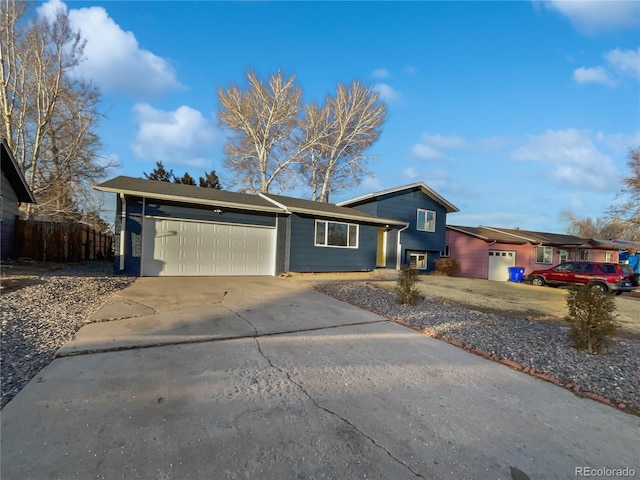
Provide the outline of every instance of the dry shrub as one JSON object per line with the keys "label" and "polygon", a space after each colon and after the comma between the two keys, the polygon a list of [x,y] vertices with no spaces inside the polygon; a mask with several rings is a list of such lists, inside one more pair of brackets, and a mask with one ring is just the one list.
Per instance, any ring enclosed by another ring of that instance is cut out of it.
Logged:
{"label": "dry shrub", "polygon": [[405,305],[416,305],[421,298],[416,286],[415,286],[418,280],[418,274],[416,270],[409,267],[409,265],[402,265],[396,289],[398,303]]}
{"label": "dry shrub", "polygon": [[456,259],[448,258],[440,258],[435,261],[435,267],[433,273],[438,275],[451,276],[455,276],[459,273],[460,269],[459,263]]}
{"label": "dry shrub", "polygon": [[570,336],[574,342],[575,348],[593,354],[601,353],[608,346],[609,342],[607,337],[616,333],[617,327],[615,316],[616,306],[613,296],[603,292],[583,286],[570,288],[567,298],[567,303],[569,314],[566,319],[570,326]]}

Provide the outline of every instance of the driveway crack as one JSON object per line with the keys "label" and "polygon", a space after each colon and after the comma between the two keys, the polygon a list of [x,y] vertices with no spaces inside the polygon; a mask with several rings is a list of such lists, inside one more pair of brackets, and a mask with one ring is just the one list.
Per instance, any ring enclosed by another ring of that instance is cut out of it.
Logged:
{"label": "driveway crack", "polygon": [[270,358],[266,356],[262,349],[258,337],[254,338],[260,355],[269,363],[270,367],[284,374],[287,379],[301,391],[303,395],[307,397],[313,404],[317,408],[337,418],[341,421],[348,425],[364,438],[371,442],[376,447],[384,452],[394,461],[401,465],[409,471],[416,477],[424,479],[425,477],[416,471],[396,456],[389,450],[379,443],[372,437],[364,432],[353,423],[338,413],[322,405],[313,397],[312,397],[302,385],[294,380],[287,371],[282,368],[275,365]]}
{"label": "driveway crack", "polygon": [[240,318],[246,321],[254,330],[256,335],[254,340],[261,356],[266,360],[270,367],[284,374],[288,381],[297,387],[301,393],[309,399],[315,407],[338,419],[348,425],[360,435],[370,441],[374,446],[387,454],[392,460],[401,465],[409,471],[416,477],[424,479],[425,477],[397,457],[389,450],[379,443],[372,437],[364,432],[353,423],[346,418],[319,403],[316,399],[312,397],[302,385],[294,380],[286,370],[274,364],[272,360],[263,352],[259,339],[257,329],[253,323],[247,318],[238,313],[228,306],[220,302],[222,304],[233,313]]}

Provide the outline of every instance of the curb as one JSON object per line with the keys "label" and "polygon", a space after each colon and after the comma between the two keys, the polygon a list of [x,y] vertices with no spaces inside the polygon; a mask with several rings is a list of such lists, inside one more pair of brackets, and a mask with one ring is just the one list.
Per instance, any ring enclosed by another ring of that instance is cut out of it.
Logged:
{"label": "curb", "polygon": [[564,383],[559,379],[551,375],[536,370],[533,366],[523,365],[519,363],[464,343],[460,341],[443,336],[434,330],[429,328],[421,328],[411,324],[399,318],[385,315],[383,315],[391,321],[398,324],[412,329],[422,334],[445,342],[469,352],[495,362],[500,363],[512,369],[564,388],[576,395],[582,398],[587,398],[601,403],[631,414],[640,416],[640,411],[628,407],[624,402],[616,403],[596,393],[582,390],[580,386],[569,383]]}

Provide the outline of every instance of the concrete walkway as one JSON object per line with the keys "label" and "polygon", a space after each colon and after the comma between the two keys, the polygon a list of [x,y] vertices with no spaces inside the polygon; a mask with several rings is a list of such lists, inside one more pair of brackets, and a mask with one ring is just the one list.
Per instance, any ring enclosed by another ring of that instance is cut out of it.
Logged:
{"label": "concrete walkway", "polygon": [[[538,479],[575,478],[576,468],[633,468],[638,475],[639,418],[576,396],[567,391],[384,320],[379,317],[281,279],[268,278],[220,279],[144,279],[139,280],[97,314],[107,317],[141,316],[84,326],[61,353],[71,356],[56,359],[2,410],[1,478],[6,479],[134,479],[234,479],[364,478],[373,479]],[[79,355],[83,351],[103,352]]]}

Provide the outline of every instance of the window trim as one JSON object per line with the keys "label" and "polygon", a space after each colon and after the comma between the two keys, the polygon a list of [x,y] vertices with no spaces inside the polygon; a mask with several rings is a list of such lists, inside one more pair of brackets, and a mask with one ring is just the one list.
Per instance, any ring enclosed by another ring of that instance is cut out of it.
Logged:
{"label": "window trim", "polygon": [[[436,214],[437,212],[433,210],[423,209],[418,208],[416,215],[416,230],[426,232],[435,232],[437,227],[437,218]],[[427,214],[432,212],[433,216],[433,229],[429,229],[421,228],[419,221],[420,212],[424,212],[425,224],[427,220]]]}
{"label": "window trim", "polygon": [[[579,260],[582,261],[589,261],[589,256],[590,258],[589,251],[591,249],[583,248],[581,249],[579,249]],[[583,255],[585,257],[587,258],[583,258]]]}
{"label": "window trim", "polygon": [[[314,246],[326,248],[334,248],[359,249],[359,224],[353,223],[341,222],[329,220],[322,220],[316,219],[314,225]],[[347,226],[346,232],[347,231],[346,245],[328,245],[329,223],[345,225]],[[318,224],[324,224],[324,244],[318,243]],[[350,235],[351,227],[356,227],[355,238],[355,245],[349,245],[350,241]]]}
{"label": "window trim", "polygon": [[610,263],[612,262],[613,254],[613,252],[611,251],[605,251],[604,254],[604,261]]}
{"label": "window trim", "polygon": [[446,243],[443,251],[440,251],[440,257],[443,258],[449,258],[451,255],[451,245],[450,243]]}
{"label": "window trim", "polygon": [[[409,252],[409,265],[411,266],[411,259],[412,257],[416,257],[416,265],[415,267],[410,267],[416,270],[427,270],[428,268],[428,252],[416,251],[414,252]],[[424,260],[424,267],[420,268],[417,267],[419,257],[424,257],[423,262]]]}
{"label": "window trim", "polygon": [[[538,245],[540,246],[536,246],[536,254],[535,263],[538,264],[552,265],[554,263],[553,260],[553,248],[552,246],[548,246]],[[538,260],[538,250],[542,248],[543,250],[542,262]],[[550,261],[545,261],[547,249],[551,249]]]}

